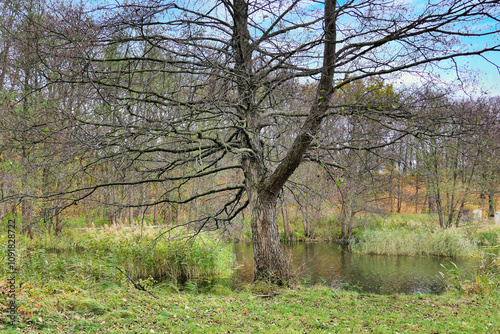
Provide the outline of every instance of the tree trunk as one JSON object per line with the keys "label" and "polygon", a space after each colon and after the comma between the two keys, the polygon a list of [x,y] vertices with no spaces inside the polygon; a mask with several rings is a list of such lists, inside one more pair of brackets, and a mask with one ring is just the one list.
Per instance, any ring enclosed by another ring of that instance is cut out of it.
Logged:
{"label": "tree trunk", "polygon": [[128,216],[129,226],[132,227],[134,222],[133,219],[133,207],[129,207],[128,210]]}
{"label": "tree trunk", "polygon": [[415,214],[418,214],[419,195],[419,181],[418,174],[416,174],[415,183]]}
{"label": "tree trunk", "polygon": [[434,191],[429,189],[427,197],[428,207],[428,212],[429,214],[433,214],[436,212],[435,205],[435,201],[434,196],[432,192]]}
{"label": "tree trunk", "polygon": [[285,207],[285,202],[283,199],[281,202],[281,207],[283,220],[284,236],[285,241],[287,241],[291,240],[290,230],[288,218],[289,216],[287,207]]}
{"label": "tree trunk", "polygon": [[352,209],[352,203],[347,201],[343,203],[342,204],[340,219],[341,227],[341,232],[340,239],[343,241],[347,241],[350,236],[352,232],[352,216],[353,218]]}
{"label": "tree trunk", "polygon": [[465,196],[463,196],[460,205],[456,218],[455,223],[455,227],[459,227],[459,224],[463,214],[463,212],[465,205]]}
{"label": "tree trunk", "polygon": [[343,207],[342,206],[340,218],[341,231],[340,236],[340,240],[345,240],[347,235],[346,229],[346,225],[345,212]]}
{"label": "tree trunk", "polygon": [[439,222],[441,228],[445,228],[444,216],[441,199],[440,192],[440,191],[438,188],[436,191],[435,198],[436,210],[438,214]]}
{"label": "tree trunk", "polygon": [[308,205],[307,201],[304,201],[303,205],[298,204],[301,208],[302,220],[303,229],[305,238],[308,239],[310,238],[310,223],[308,211]]}
{"label": "tree trunk", "polygon": [[356,213],[351,210],[349,218],[348,227],[348,238],[350,238],[352,237],[354,217],[355,214]]}
{"label": "tree trunk", "polygon": [[399,167],[396,176],[397,187],[396,200],[396,211],[397,213],[401,213],[402,205],[402,200],[403,184],[402,186],[404,174],[401,170],[400,166],[397,167]]}
{"label": "tree trunk", "polygon": [[490,217],[494,217],[495,213],[495,203],[494,199],[495,193],[494,191],[490,191],[488,194],[488,216]]}
{"label": "tree trunk", "polygon": [[252,240],[254,251],[254,280],[269,280],[280,285],[285,284],[289,277],[289,267],[285,259],[281,246],[278,228],[276,210],[277,198],[273,195],[256,193],[251,196],[250,202],[251,216]]}
{"label": "tree trunk", "polygon": [[391,169],[389,176],[389,193],[389,210],[390,212],[394,212],[393,207],[393,202],[394,196],[393,192],[394,184],[394,175],[393,177],[394,172],[394,168],[392,166]]}
{"label": "tree trunk", "polygon": [[58,207],[56,207],[55,212],[55,235],[57,236],[61,234],[62,230],[62,224],[61,219],[60,208]]}
{"label": "tree trunk", "polygon": [[325,2],[325,8],[323,64],[320,81],[309,114],[284,157],[272,172],[266,168],[265,159],[265,147],[259,135],[265,124],[259,117],[258,109],[254,104],[258,86],[255,82],[253,71],[252,48],[250,34],[248,28],[248,3],[243,0],[234,0],[232,13],[234,24],[232,45],[234,50],[235,70],[235,78],[238,89],[239,106],[238,110],[245,121],[246,128],[241,134],[242,146],[252,153],[245,153],[242,157],[242,164],[245,177],[245,186],[249,201],[251,212],[252,239],[254,250],[254,280],[268,280],[283,285],[289,278],[289,268],[284,256],[280,241],[276,212],[276,207],[278,195],[289,178],[302,162],[305,153],[311,144],[315,135],[319,130],[323,116],[327,113],[329,102],[334,93],[333,84],[333,77],[335,70],[336,57],[335,46],[336,41],[335,8],[335,1],[329,0]]}
{"label": "tree trunk", "polygon": [[23,224],[22,225],[22,230],[23,234],[27,235],[31,239],[33,239],[32,225],[32,204],[30,200],[25,198],[21,200],[21,206],[22,220]]}
{"label": "tree trunk", "polygon": [[[22,228],[22,233],[28,236],[32,239],[33,237],[33,203],[29,198],[25,197],[21,199]],[[21,181],[25,192],[30,192],[30,175],[28,159],[28,155],[25,148],[23,146],[22,150],[21,161],[25,169],[22,172],[22,176]]]}

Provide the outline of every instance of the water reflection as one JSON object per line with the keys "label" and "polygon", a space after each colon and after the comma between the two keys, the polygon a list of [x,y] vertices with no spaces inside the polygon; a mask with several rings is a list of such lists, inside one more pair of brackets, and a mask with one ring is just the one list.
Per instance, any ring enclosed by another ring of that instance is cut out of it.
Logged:
{"label": "water reflection", "polygon": [[[293,274],[299,282],[310,285],[321,284],[338,289],[348,289],[381,294],[401,293],[406,294],[440,294],[444,292],[446,285],[439,272],[443,272],[443,268],[440,264],[449,264],[447,258],[364,255],[350,253],[340,245],[333,243],[295,243],[284,245],[284,250],[292,260]],[[253,282],[253,251],[251,243],[237,243],[235,247],[236,260],[239,265],[232,278],[221,280],[212,280],[208,282],[198,282],[203,285],[226,284],[234,288]],[[465,259],[460,260],[453,260],[463,272],[470,272],[473,264]]]}

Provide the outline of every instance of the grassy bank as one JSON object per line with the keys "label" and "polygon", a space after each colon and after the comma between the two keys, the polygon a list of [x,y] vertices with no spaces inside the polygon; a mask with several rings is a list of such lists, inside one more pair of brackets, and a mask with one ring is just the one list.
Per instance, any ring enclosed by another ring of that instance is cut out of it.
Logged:
{"label": "grassy bank", "polygon": [[385,217],[377,216],[372,216],[364,228],[360,228],[356,230],[350,246],[352,251],[364,254],[422,256],[465,257],[470,257],[480,253],[483,246],[497,246],[500,242],[500,227],[489,221],[468,223],[456,228],[440,229],[433,215],[421,214],[392,214]]}
{"label": "grassy bank", "polygon": [[453,229],[441,230],[443,229],[430,230],[423,228],[400,228],[396,229],[372,230],[366,230],[359,234],[358,239],[350,244],[351,250],[358,253],[367,254],[405,255],[412,256],[422,255],[427,256],[467,257],[479,251],[479,240],[476,235],[472,235],[464,231]]}
{"label": "grassy bank", "polygon": [[30,307],[23,310],[16,327],[18,331],[6,324],[0,324],[0,330],[5,333],[165,333],[195,333],[199,332],[214,333],[230,332],[247,333],[318,333],[322,332],[343,333],[397,333],[497,333],[500,326],[499,297],[414,296],[398,295],[389,296],[358,294],[352,292],[336,291],[321,286],[305,289],[281,290],[277,296],[266,298],[257,296],[249,290],[237,293],[215,288],[211,294],[181,293],[162,285],[157,286],[152,290],[159,300],[129,287],[114,287],[96,291],[72,290],[52,292],[25,283],[19,293],[20,299],[30,301]]}

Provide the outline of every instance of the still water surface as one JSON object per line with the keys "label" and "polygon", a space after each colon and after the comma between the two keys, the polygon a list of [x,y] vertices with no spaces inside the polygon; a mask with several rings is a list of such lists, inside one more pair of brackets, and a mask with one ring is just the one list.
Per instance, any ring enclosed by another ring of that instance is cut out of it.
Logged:
{"label": "still water surface", "polygon": [[[446,283],[440,273],[447,274],[441,264],[450,267],[450,259],[437,257],[419,257],[397,256],[367,255],[356,254],[343,250],[339,244],[333,243],[295,243],[284,246],[285,252],[291,256],[293,265],[294,275],[300,283],[309,285],[320,284],[337,289],[345,289],[382,294],[392,294],[396,293],[409,294],[440,294],[445,291]],[[251,243],[239,243],[234,246],[238,267],[233,276],[223,281],[234,289],[253,281],[253,252]],[[470,273],[473,269],[473,263],[466,259],[451,259],[463,273]],[[221,280],[205,282],[205,284],[218,284],[223,283]]]}

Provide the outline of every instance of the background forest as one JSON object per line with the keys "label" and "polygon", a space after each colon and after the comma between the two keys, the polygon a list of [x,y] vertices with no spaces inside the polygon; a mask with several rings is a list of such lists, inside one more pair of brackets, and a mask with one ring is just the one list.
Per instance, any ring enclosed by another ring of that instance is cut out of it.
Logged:
{"label": "background forest", "polygon": [[[500,164],[498,156],[500,133],[498,118],[500,105],[499,98],[458,99],[446,97],[444,92],[426,92],[427,96],[417,98],[394,92],[391,86],[376,82],[382,88],[376,94],[387,95],[410,106],[419,103],[418,99],[425,98],[425,103],[417,106],[434,119],[445,119],[445,124],[432,124],[436,132],[449,131],[451,135],[420,138],[408,135],[389,146],[378,144],[374,138],[391,136],[390,131],[375,124],[365,124],[355,117],[327,125],[329,136],[342,143],[359,142],[370,138],[370,149],[341,149],[330,156],[337,166],[330,166],[314,161],[318,157],[312,157],[298,169],[280,196],[278,213],[283,235],[290,239],[315,239],[320,227],[320,238],[339,239],[348,237],[356,227],[368,225],[372,220],[372,214],[383,215],[387,213],[426,213],[435,214],[436,223],[445,228],[472,221],[472,209],[483,209],[483,218],[494,217],[499,192]],[[0,203],[1,217],[14,213],[22,223],[24,233],[31,234],[47,230],[58,235],[63,228],[71,226],[85,227],[118,224],[183,225],[192,222],[201,226],[200,216],[224,206],[227,200],[226,196],[211,196],[208,200],[196,199],[188,203],[181,203],[183,198],[194,198],[202,188],[208,192],[217,185],[236,183],[240,176],[236,173],[221,172],[200,182],[171,181],[166,183],[119,182],[122,174],[131,173],[120,161],[111,161],[101,166],[93,166],[92,162],[100,158],[97,151],[93,156],[78,157],[77,152],[58,151],[58,142],[71,137],[72,127],[51,134],[50,122],[36,117],[47,117],[46,106],[52,102],[35,101],[27,114],[19,104],[14,112],[4,109],[3,128],[1,183],[4,201]],[[230,236],[240,239],[244,236],[246,210],[242,210],[232,223],[225,225]],[[75,187],[92,189],[92,195],[82,199],[65,195],[65,190]],[[364,93],[365,85],[342,93],[348,98]],[[101,183],[119,183],[111,187],[93,188],[96,180]],[[297,94],[307,94],[307,85],[296,85]],[[286,142],[287,133],[268,133]],[[199,166],[199,161],[193,161],[185,166],[195,171]],[[85,177],[76,177],[75,173],[85,166]],[[16,100],[4,100],[5,105],[16,105]],[[55,193],[64,194],[63,198],[44,195]],[[43,140],[43,146],[32,146],[38,140]],[[31,122],[41,122],[34,131]],[[20,199],[17,194],[28,194]],[[248,220],[245,232],[249,233]]]}
{"label": "background forest", "polygon": [[[179,30],[174,37],[159,37],[164,26],[175,25],[174,17],[184,10],[168,4],[149,7],[124,6],[116,16],[104,7],[92,12],[81,6],[39,2],[7,1],[1,5],[0,125],[0,216],[18,215],[24,233],[30,236],[46,229],[58,235],[68,224],[81,226],[141,223],[194,226],[194,230],[221,228],[238,240],[248,235],[250,211],[242,182],[241,154],[247,148],[235,144],[241,122],[228,107],[239,103],[240,83],[226,80],[220,57],[224,54],[208,30],[221,23],[215,17],[205,16],[204,25]],[[337,103],[302,159],[302,163],[280,191],[277,204],[282,238],[298,239],[347,239],[356,227],[368,224],[372,214],[399,213],[431,213],[442,228],[456,226],[471,217],[471,209],[484,209],[484,217],[493,217],[499,192],[500,98],[475,93],[472,97],[456,91],[458,86],[445,87],[435,81],[419,86],[400,85],[375,71],[364,79],[354,70],[343,70],[332,99]],[[271,68],[255,91],[264,124],[259,124],[263,158],[272,165],[281,160],[297,135],[310,108],[307,102],[314,98],[317,87],[298,70],[299,63],[289,64],[283,60],[282,67]],[[173,13],[171,22],[155,22],[154,15],[169,8]],[[208,51],[195,51],[203,37]],[[292,57],[278,47],[275,57]],[[312,16],[308,34],[314,34],[315,20]],[[338,10],[350,10],[348,2]],[[470,83],[462,76],[461,87]]]}

